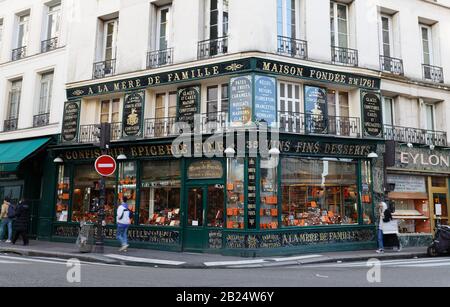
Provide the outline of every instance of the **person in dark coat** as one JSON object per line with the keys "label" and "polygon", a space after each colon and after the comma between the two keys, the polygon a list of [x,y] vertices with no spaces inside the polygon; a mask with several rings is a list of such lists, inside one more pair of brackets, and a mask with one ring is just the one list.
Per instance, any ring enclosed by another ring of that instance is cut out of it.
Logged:
{"label": "person in dark coat", "polygon": [[13,224],[14,234],[12,244],[15,244],[19,237],[22,236],[23,241],[23,245],[29,245],[28,233],[28,229],[30,217],[30,206],[27,201],[21,200],[16,208],[14,226]]}

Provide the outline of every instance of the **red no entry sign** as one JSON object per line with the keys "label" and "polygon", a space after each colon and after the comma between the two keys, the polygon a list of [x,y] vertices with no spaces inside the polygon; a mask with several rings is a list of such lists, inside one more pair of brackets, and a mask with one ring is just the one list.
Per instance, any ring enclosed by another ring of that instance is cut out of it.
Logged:
{"label": "red no entry sign", "polygon": [[116,170],[116,162],[113,157],[112,157],[108,155],[101,155],[95,162],[95,167],[96,171],[102,176],[106,176],[104,177],[110,176],[114,174]]}

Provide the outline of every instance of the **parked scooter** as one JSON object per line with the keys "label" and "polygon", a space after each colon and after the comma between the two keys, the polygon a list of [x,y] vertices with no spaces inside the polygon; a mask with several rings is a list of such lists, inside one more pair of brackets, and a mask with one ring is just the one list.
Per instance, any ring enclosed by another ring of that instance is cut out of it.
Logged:
{"label": "parked scooter", "polygon": [[432,244],[428,247],[428,255],[431,257],[435,257],[441,255],[450,253],[450,226],[442,225],[441,225],[437,227],[435,237]]}

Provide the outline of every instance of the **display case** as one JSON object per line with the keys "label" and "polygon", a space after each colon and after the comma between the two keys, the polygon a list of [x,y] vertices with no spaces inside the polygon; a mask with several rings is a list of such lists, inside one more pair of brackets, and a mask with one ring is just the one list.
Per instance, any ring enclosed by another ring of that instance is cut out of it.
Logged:
{"label": "display case", "polygon": [[277,163],[276,159],[272,160],[268,159],[262,159],[261,162],[260,200],[260,229],[278,229],[278,196],[277,173]]}
{"label": "display case", "polygon": [[236,229],[236,228],[243,229],[244,227],[245,205],[245,194],[244,183],[241,181],[236,181],[233,183],[228,183],[227,186],[227,228]]}
{"label": "display case", "polygon": [[67,222],[68,220],[69,203],[70,195],[70,177],[68,176],[66,168],[62,164],[59,168],[58,177],[57,190],[56,213],[56,221],[61,222]]}

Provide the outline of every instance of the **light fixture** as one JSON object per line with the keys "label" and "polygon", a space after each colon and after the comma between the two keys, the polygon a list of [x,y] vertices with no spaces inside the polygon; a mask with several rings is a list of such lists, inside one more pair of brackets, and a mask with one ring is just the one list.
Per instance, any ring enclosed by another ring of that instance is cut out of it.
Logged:
{"label": "light fixture", "polygon": [[118,162],[119,161],[127,160],[127,156],[124,154],[120,154],[117,158]]}
{"label": "light fixture", "polygon": [[409,148],[413,148],[414,147],[412,143],[408,143],[407,146]]}
{"label": "light fixture", "polygon": [[431,151],[435,150],[435,145],[431,144],[433,145],[430,145],[430,150],[433,150]]}
{"label": "light fixture", "polygon": [[236,153],[236,152],[233,147],[228,147],[224,152],[227,157],[231,157],[235,155]]}
{"label": "light fixture", "polygon": [[375,159],[379,157],[377,153],[373,152],[372,151],[369,155],[368,153],[368,158],[373,159]]}
{"label": "light fixture", "polygon": [[65,162],[64,161],[61,157],[56,157],[58,158],[55,158],[53,162],[57,164],[61,164]]}
{"label": "light fixture", "polygon": [[281,153],[279,149],[275,147],[271,148],[269,151],[269,155],[274,156],[279,156]]}

